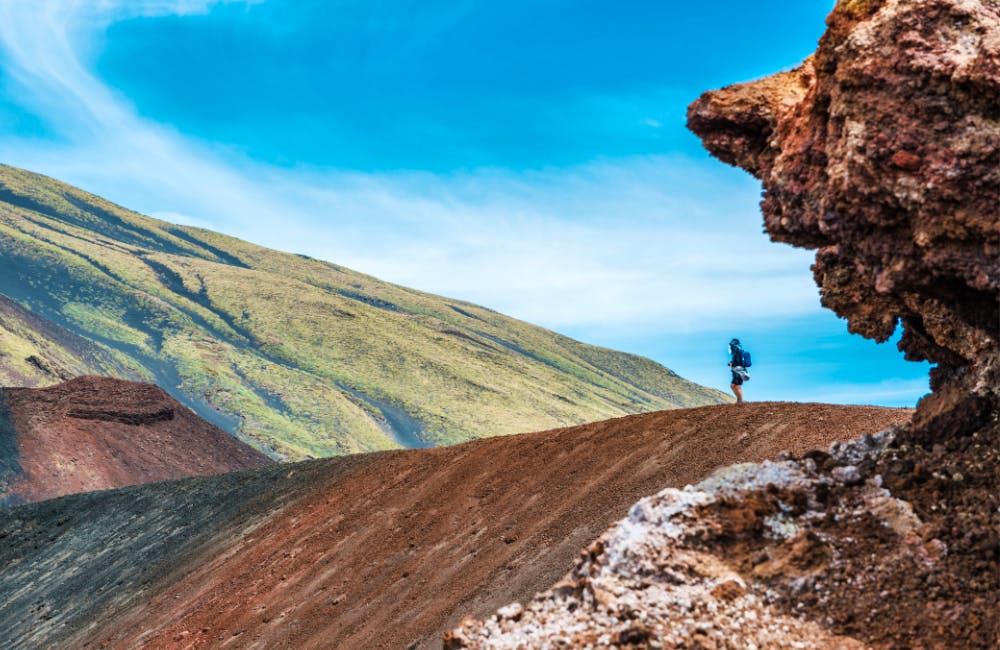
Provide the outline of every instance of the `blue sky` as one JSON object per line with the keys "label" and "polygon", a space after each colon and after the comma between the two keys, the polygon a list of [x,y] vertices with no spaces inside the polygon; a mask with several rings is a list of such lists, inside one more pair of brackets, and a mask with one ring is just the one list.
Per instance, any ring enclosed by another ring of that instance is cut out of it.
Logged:
{"label": "blue sky", "polygon": [[540,0],[504,2],[372,0],[267,0],[260,2],[216,2],[209,0],[0,1],[0,148],[5,162],[55,176],[152,216],[216,229],[269,246],[324,258],[404,285],[470,300],[593,343],[648,355],[694,381],[726,389],[725,344],[734,334],[745,341],[757,360],[747,398],[911,405],[927,391],[926,364],[907,364],[892,343],[879,346],[846,333],[846,324],[821,308],[810,273],[811,253],[768,242],[759,212],[759,183],[709,157],[684,126],[685,106],[706,89],[754,78],[793,66],[814,50],[833,0],[684,3],[653,1]]}

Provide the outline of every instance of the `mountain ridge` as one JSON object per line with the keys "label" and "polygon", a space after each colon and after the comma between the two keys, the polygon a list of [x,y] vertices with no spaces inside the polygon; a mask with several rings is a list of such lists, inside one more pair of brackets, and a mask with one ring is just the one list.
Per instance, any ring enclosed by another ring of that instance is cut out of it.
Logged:
{"label": "mountain ridge", "polygon": [[28,313],[92,344],[100,354],[61,365],[62,377],[22,360],[0,383],[50,383],[82,368],[87,373],[150,381],[230,433],[238,433],[275,458],[296,459],[399,447],[445,444],[487,436],[583,423],[631,413],[728,401],[724,393],[688,382],[651,360],[582,343],[464,301],[450,299],[391,284],[315,258],[270,250],[220,233],[164,223],[36,173],[0,165],[0,289],[21,310],[9,320],[30,331]]}
{"label": "mountain ridge", "polygon": [[581,549],[640,497],[663,488],[694,483],[725,464],[774,458],[785,448],[800,453],[907,421],[911,409],[762,402],[660,411],[548,431],[490,438],[442,448],[383,451],[70,496],[0,512],[0,592],[12,595],[0,605],[0,641],[46,646],[119,648],[213,646],[229,641],[239,646],[372,648],[440,647],[442,634],[467,614],[481,616],[547,586],[569,568]]}

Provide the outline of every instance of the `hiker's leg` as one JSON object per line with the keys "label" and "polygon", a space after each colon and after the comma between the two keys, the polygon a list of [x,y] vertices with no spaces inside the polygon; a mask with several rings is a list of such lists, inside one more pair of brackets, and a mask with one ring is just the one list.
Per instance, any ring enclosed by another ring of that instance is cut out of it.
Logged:
{"label": "hiker's leg", "polygon": [[735,384],[731,384],[731,388],[733,392],[737,398],[737,403],[742,403],[743,401],[742,386]]}

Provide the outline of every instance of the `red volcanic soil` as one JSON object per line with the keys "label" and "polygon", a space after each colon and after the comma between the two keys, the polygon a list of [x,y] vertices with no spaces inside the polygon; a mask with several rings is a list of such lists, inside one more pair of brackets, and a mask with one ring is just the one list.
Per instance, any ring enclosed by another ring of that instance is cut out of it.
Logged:
{"label": "red volcanic soil", "polygon": [[33,502],[73,493],[93,491],[190,476],[214,474],[259,467],[272,463],[267,457],[194,414],[155,385],[87,375],[45,389],[0,388],[0,504],[12,505]]}
{"label": "red volcanic soil", "polygon": [[[798,454],[908,421],[910,410],[786,403],[752,403],[658,412],[539,433],[480,440],[448,448],[388,452],[288,466],[280,481],[297,482],[293,497],[241,505],[239,517],[211,527],[214,533],[161,562],[170,566],[146,586],[123,585],[120,590],[136,590],[127,607],[109,604],[85,628],[78,622],[54,619],[62,631],[45,637],[78,647],[149,648],[399,648],[440,647],[442,634],[466,615],[486,615],[515,600],[525,600],[566,573],[581,550],[638,499],[667,487],[697,482],[722,465],[773,458],[786,449]],[[112,549],[103,562],[117,562]],[[284,489],[276,478],[271,491]],[[41,525],[18,523],[19,530]],[[36,623],[34,634],[48,633]]]}

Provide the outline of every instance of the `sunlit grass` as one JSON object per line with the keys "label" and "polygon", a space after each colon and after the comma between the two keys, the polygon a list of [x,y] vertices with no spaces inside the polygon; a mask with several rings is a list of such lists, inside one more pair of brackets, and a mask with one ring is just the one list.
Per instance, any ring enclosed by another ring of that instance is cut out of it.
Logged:
{"label": "sunlit grass", "polygon": [[[58,182],[17,169],[0,166],[0,252],[5,263],[0,290],[49,319],[105,348],[109,362],[93,368],[68,351],[48,350],[68,369],[122,374],[127,368],[144,367],[148,375],[239,419],[239,433],[276,457],[299,458],[397,447],[376,404],[392,404],[420,425],[420,439],[438,444],[581,423],[643,411],[724,401],[722,393],[689,383],[648,359],[590,346],[475,305],[396,286],[333,264],[271,250],[206,230],[170,225],[126,210]],[[57,380],[13,358],[34,351],[22,331],[4,362],[3,378],[33,374],[38,383]]]}

